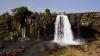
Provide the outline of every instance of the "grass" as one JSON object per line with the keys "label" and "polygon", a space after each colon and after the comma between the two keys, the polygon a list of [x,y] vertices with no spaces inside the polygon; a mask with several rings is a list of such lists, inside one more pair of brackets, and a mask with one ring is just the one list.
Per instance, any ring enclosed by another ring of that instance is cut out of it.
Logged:
{"label": "grass", "polygon": [[65,48],[57,50],[56,56],[62,56],[65,52]]}

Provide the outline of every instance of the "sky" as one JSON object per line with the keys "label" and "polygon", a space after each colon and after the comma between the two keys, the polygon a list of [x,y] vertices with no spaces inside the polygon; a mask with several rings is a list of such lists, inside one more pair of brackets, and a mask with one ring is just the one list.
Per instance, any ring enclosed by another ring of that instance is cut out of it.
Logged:
{"label": "sky", "polygon": [[34,11],[41,12],[45,12],[43,11],[47,8],[50,9],[51,12],[62,12],[71,13],[75,13],[79,12],[77,13],[82,12],[99,12],[100,10],[100,0],[0,0],[0,14],[2,14],[7,11],[11,13],[11,10],[18,7],[24,6],[28,7],[28,9],[34,12]]}

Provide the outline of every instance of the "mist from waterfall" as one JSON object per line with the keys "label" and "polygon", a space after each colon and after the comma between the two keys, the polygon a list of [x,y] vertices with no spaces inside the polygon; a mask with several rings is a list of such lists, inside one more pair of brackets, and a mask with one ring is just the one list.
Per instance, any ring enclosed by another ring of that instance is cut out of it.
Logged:
{"label": "mist from waterfall", "polygon": [[70,45],[80,45],[84,43],[83,41],[82,43],[80,39],[74,40],[74,37],[71,29],[71,25],[69,21],[68,16],[61,14],[59,16],[58,14],[56,19],[55,26],[55,31],[54,38],[53,42],[63,46]]}

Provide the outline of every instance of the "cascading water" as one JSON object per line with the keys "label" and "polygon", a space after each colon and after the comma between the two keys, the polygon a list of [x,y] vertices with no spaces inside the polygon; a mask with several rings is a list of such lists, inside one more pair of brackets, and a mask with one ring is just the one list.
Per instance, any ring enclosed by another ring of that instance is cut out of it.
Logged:
{"label": "cascading water", "polygon": [[22,33],[22,37],[25,38],[26,36],[25,31],[26,33],[26,27],[25,27],[27,20],[25,19],[22,20],[23,23],[21,23]]}
{"label": "cascading water", "polygon": [[22,30],[22,37],[25,38],[26,37],[25,34],[25,27],[23,27]]}
{"label": "cascading water", "polygon": [[63,46],[68,45],[80,45],[84,43],[83,41],[82,43],[80,39],[74,40],[73,34],[71,29],[71,25],[68,19],[68,16],[61,14],[59,16],[58,14],[56,19],[55,26],[55,31],[54,38],[53,42],[54,42],[58,44]]}

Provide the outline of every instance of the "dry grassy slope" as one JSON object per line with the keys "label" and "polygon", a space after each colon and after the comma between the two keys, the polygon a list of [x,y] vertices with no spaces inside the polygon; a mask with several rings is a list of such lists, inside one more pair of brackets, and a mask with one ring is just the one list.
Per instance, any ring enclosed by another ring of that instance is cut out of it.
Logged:
{"label": "dry grassy slope", "polygon": [[[59,54],[58,52],[57,55],[58,56],[100,56],[100,41],[95,41],[93,42],[89,43],[91,44],[87,44],[79,46],[68,46],[65,48],[63,49],[65,50],[61,50],[59,51],[58,49]],[[61,52],[62,52],[64,53],[59,53]]]}

